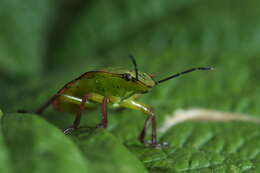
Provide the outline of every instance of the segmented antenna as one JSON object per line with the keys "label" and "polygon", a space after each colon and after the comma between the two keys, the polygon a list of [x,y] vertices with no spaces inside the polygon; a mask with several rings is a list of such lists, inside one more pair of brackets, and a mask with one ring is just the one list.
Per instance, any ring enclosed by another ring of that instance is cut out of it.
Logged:
{"label": "segmented antenna", "polygon": [[133,55],[128,56],[131,58],[132,62],[134,65],[136,77],[135,77],[137,81],[138,79],[138,70],[136,61]]}
{"label": "segmented antenna", "polygon": [[174,78],[178,77],[184,74],[185,74],[198,70],[212,70],[215,68],[209,67],[197,67],[195,68],[189,69],[179,73],[173,75],[161,80],[155,82],[156,84],[156,85],[171,79]]}

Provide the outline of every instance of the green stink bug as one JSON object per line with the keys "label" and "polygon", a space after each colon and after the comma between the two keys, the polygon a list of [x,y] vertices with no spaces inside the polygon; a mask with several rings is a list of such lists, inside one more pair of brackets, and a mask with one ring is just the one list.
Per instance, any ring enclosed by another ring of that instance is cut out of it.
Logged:
{"label": "green stink bug", "polygon": [[151,146],[157,146],[161,145],[157,143],[156,122],[155,114],[150,107],[142,103],[136,101],[136,99],[143,94],[147,93],[155,86],[166,81],[184,74],[197,70],[212,70],[212,67],[199,67],[190,69],[170,76],[158,81],[154,80],[153,76],[143,72],[140,72],[137,67],[136,61],[132,55],[130,57],[134,66],[134,70],[111,69],[107,70],[90,71],[83,74],[65,85],[61,89],[36,111],[37,114],[41,114],[48,106],[52,104],[56,110],[75,113],[75,119],[72,126],[64,130],[65,135],[70,132],[79,128],[81,116],[84,110],[89,107],[91,103],[97,103],[102,104],[102,118],[101,123],[96,127],[107,128],[108,123],[107,116],[107,105],[110,104],[116,105],[119,107],[133,109],[141,111],[148,116],[145,122],[144,127],[139,137],[140,143],[145,143],[146,132],[151,121],[152,129]]}

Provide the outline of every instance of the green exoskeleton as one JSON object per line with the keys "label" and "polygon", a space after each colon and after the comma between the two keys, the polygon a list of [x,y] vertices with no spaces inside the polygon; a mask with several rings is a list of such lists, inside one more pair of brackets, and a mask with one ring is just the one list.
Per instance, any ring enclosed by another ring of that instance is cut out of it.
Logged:
{"label": "green exoskeleton", "polygon": [[146,105],[135,100],[141,95],[147,93],[154,87],[166,81],[184,74],[197,70],[210,70],[213,68],[207,67],[203,67],[193,68],[170,76],[164,79],[156,81],[153,76],[138,70],[136,62],[133,56],[130,57],[134,66],[134,70],[111,69],[107,70],[90,71],[85,73],[68,83],[63,87],[43,105],[35,112],[40,115],[48,106],[52,104],[56,110],[61,111],[70,112],[75,114],[75,119],[71,127],[65,129],[64,132],[66,134],[79,128],[80,120],[84,110],[87,109],[90,104],[96,103],[102,105],[102,118],[101,123],[96,127],[107,128],[108,123],[107,116],[107,104],[117,105],[119,107],[133,109],[141,111],[148,116],[145,122],[144,127],[139,137],[140,143],[145,143],[145,135],[151,121],[152,133],[150,145],[153,146],[160,146],[157,142],[156,125],[156,118],[154,113],[149,106]]}

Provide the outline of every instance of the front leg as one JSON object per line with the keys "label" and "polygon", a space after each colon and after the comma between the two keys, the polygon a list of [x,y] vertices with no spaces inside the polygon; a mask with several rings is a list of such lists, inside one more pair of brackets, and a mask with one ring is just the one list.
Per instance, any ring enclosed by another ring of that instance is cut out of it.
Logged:
{"label": "front leg", "polygon": [[[146,114],[148,115],[148,116],[145,122],[144,127],[140,134],[139,139],[140,142],[144,144],[148,144],[152,146],[153,147],[167,146],[168,144],[164,142],[165,143],[159,144],[157,141],[157,135],[156,122],[156,118],[153,112],[150,107],[146,105],[136,101],[132,100],[125,100],[119,105],[123,107],[124,107],[141,111]],[[152,128],[151,141],[145,141],[145,137],[148,129],[150,125],[150,123],[152,124]]]}
{"label": "front leg", "polygon": [[153,145],[157,145],[157,137],[156,124],[156,120],[154,115],[149,115],[151,116],[148,116],[145,122],[144,127],[140,134],[139,139],[140,142],[144,144],[148,143],[145,140],[146,132],[150,125],[150,122],[152,122],[152,129],[151,144]]}

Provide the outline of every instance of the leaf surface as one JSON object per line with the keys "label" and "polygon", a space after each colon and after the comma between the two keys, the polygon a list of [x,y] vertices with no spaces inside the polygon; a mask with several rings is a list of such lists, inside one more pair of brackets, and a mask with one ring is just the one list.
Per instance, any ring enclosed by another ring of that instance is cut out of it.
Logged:
{"label": "leaf surface", "polygon": [[5,144],[6,142],[7,150],[10,155],[12,166],[15,172],[27,173],[32,172],[47,173],[45,172],[63,173],[72,172],[76,170],[80,173],[84,173],[88,172],[88,162],[82,155],[79,151],[74,143],[70,140],[59,130],[51,125],[41,118],[36,115],[14,114],[6,114],[2,119],[2,128],[4,139]]}
{"label": "leaf surface", "polygon": [[128,173],[135,172],[139,173],[147,172],[145,168],[141,162],[120,142],[112,135],[105,130],[101,129],[90,129],[86,130],[80,130],[74,133],[73,139],[75,140],[84,155],[89,159],[91,166],[93,172],[130,172]]}
{"label": "leaf surface", "polygon": [[235,122],[229,123],[202,123],[190,122],[186,123],[180,124],[172,128],[162,136],[161,140],[164,141],[170,142],[171,147],[160,149],[132,148],[132,150],[144,163],[151,172],[183,172],[187,173],[208,172],[256,172],[260,170],[260,142],[259,133],[260,129],[259,124]]}

